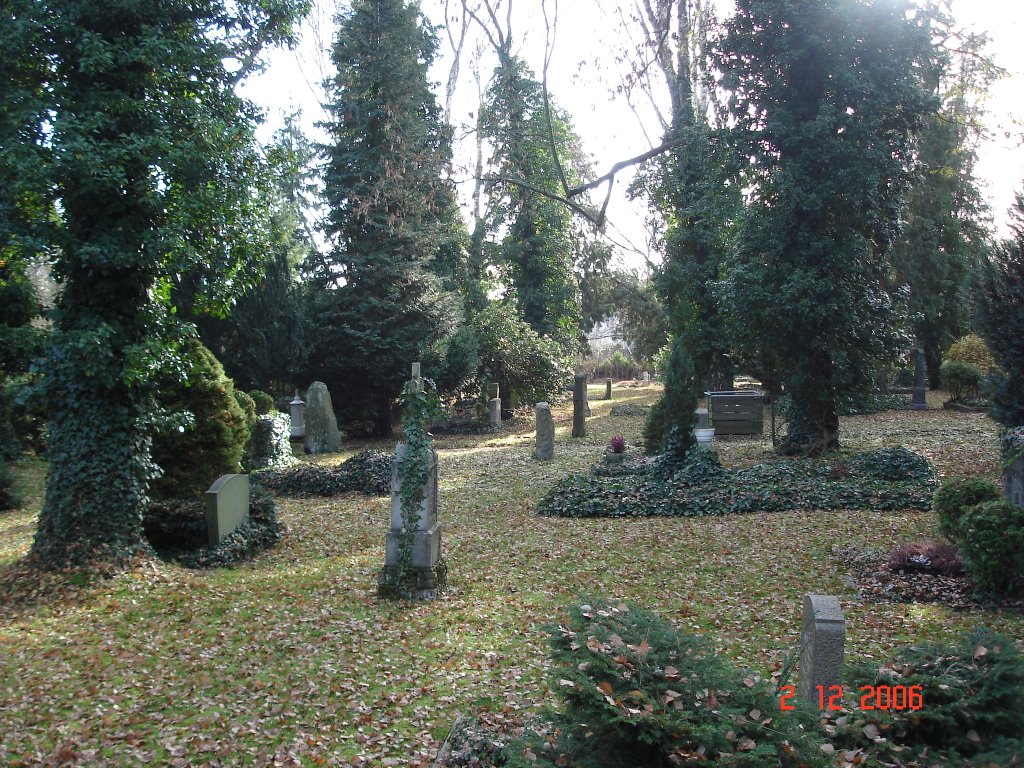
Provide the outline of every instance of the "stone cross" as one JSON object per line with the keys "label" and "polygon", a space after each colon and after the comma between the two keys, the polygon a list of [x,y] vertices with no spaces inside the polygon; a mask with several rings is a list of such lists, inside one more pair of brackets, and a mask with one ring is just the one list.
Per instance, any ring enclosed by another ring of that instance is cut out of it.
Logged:
{"label": "stone cross", "polygon": [[291,426],[290,433],[290,437],[294,439],[302,439],[305,435],[304,412],[305,402],[299,397],[299,390],[296,388],[294,398],[290,404]]}
{"label": "stone cross", "polygon": [[534,456],[537,460],[552,460],[554,453],[554,424],[549,404],[545,402],[539,402],[535,405],[536,423],[536,445]]}
{"label": "stone cross", "polygon": [[837,597],[809,594],[804,596],[803,609],[803,623],[799,664],[799,698],[813,707],[819,701],[818,687],[823,686],[827,698],[829,686],[839,686],[841,678],[845,633],[845,620]]}
{"label": "stone cross", "polygon": [[577,374],[574,379],[573,400],[573,424],[571,436],[575,438],[586,436],[587,383],[587,374]]}
{"label": "stone cross", "polygon": [[927,409],[925,393],[925,358],[924,351],[918,347],[915,362],[915,383],[912,400],[910,408],[913,410],[922,410]]}

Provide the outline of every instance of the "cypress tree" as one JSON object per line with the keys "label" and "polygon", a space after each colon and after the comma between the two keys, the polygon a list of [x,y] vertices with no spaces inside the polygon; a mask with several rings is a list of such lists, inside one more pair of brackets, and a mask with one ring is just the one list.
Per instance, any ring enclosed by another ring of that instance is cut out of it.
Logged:
{"label": "cypress tree", "polygon": [[459,320],[458,304],[432,268],[441,248],[449,244],[453,190],[443,176],[450,162],[450,137],[427,77],[438,43],[416,3],[405,0],[356,0],[341,17],[332,55],[338,72],[329,84],[331,118],[325,125],[332,143],[325,147],[324,190],[328,209],[325,230],[333,248],[311,264],[314,289],[308,372],[328,384],[340,420],[351,433],[389,434],[392,427],[393,408],[412,363],[453,334]]}

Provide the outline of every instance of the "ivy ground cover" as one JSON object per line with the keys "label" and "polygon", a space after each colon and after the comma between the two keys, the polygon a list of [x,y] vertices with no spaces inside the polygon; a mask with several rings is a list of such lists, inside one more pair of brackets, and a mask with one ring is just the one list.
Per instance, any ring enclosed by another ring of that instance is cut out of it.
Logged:
{"label": "ivy ground cover", "polygon": [[[542,464],[533,460],[532,418],[494,435],[438,437],[443,545],[452,591],[439,601],[417,604],[381,601],[375,596],[391,502],[386,497],[278,498],[278,509],[286,530],[280,545],[248,565],[231,570],[192,571],[154,561],[111,579],[28,578],[16,564],[30,544],[45,468],[40,461],[24,460],[15,467],[26,506],[0,516],[0,765],[429,765],[459,714],[478,715],[511,729],[554,699],[543,623],[559,620],[567,605],[588,594],[628,601],[657,612],[680,628],[710,636],[720,652],[767,675],[797,643],[802,595],[809,592],[839,595],[846,615],[848,658],[883,662],[898,648],[921,639],[943,640],[981,624],[1024,640],[1024,618],[977,609],[956,612],[935,604],[866,604],[857,599],[835,545],[889,548],[896,543],[939,536],[933,513],[915,510],[803,510],[701,518],[568,519],[536,516],[536,502],[559,481],[599,460],[611,435],[622,434],[635,451],[643,416],[611,417],[612,404],[649,405],[657,390],[617,390],[613,403],[597,400],[604,389],[594,387],[588,438],[571,440],[571,404],[556,407],[556,459]],[[999,460],[996,426],[982,415],[933,410],[892,412],[843,419],[843,441],[852,452],[902,445],[927,457],[941,476],[979,474],[996,480]],[[770,441],[733,438],[716,443],[724,466],[740,469],[770,458]],[[364,449],[394,446],[360,443],[319,462],[336,464]]]}

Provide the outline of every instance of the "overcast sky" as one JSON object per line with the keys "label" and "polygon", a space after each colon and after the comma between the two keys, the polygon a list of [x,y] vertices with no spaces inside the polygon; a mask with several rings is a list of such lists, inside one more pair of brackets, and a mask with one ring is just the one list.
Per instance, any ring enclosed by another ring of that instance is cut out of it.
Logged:
{"label": "overcast sky", "polygon": [[[594,163],[596,173],[602,174],[615,162],[643,152],[658,142],[661,131],[653,108],[640,96],[631,105],[613,91],[621,81],[617,56],[628,43],[628,29],[621,26],[616,9],[630,0],[558,0],[558,22],[549,77],[550,92],[557,103],[571,113],[574,125]],[[1022,114],[1020,95],[1024,90],[1024,4],[1013,0],[954,0],[954,15],[961,25],[975,31],[987,31],[991,38],[990,52],[1009,75],[993,87],[989,102],[991,139],[983,146],[977,172],[998,230],[1005,233],[1006,212],[1024,179],[1024,155],[1015,118]],[[315,0],[313,13],[302,28],[302,44],[294,51],[272,51],[267,71],[246,85],[243,92],[268,111],[267,137],[285,111],[301,107],[307,132],[316,136],[315,122],[324,119],[322,82],[330,73],[328,48],[333,32],[334,3],[329,0]],[[463,142],[457,145],[455,176],[465,200],[472,186],[473,139],[467,135],[479,102],[471,69],[474,45],[483,35],[472,25],[462,57],[462,68],[450,118]],[[618,243],[625,262],[640,265],[644,258],[627,250],[630,244],[645,252],[645,206],[628,202],[623,194],[631,176],[624,174],[616,187],[616,195],[609,210],[610,236]],[[539,73],[542,67],[545,45],[545,27],[540,0],[514,0],[513,36],[518,42],[518,52]],[[442,29],[440,55],[433,71],[441,104],[452,58],[447,32]],[[442,23],[445,0],[423,0],[423,9],[435,24]],[[495,63],[485,50],[479,68],[485,81]],[[451,14],[459,12],[460,0],[448,0]],[[451,24],[452,35],[458,35],[458,21]],[[555,0],[546,1],[550,13]]]}

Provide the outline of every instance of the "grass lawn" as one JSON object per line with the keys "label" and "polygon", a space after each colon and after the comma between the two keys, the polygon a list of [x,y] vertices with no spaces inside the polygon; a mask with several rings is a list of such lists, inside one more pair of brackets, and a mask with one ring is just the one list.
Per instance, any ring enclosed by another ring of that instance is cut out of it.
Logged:
{"label": "grass lawn", "polygon": [[[612,434],[623,434],[632,446],[640,435],[642,416],[610,417],[613,403],[651,404],[659,389],[616,389],[612,403],[593,399],[587,439],[571,440],[571,403],[555,407],[556,458],[544,464],[533,461],[533,419],[513,424],[498,435],[440,437],[440,516],[451,591],[438,601],[418,604],[379,602],[374,594],[390,512],[387,498],[279,499],[279,512],[287,531],[281,545],[243,568],[198,572],[154,562],[117,577],[72,585],[26,583],[11,566],[30,546],[46,471],[42,461],[23,460],[15,468],[27,504],[0,519],[0,765],[430,765],[459,713],[480,714],[510,726],[554,699],[549,688],[544,623],[558,619],[563,606],[586,595],[625,599],[658,612],[682,628],[706,634],[739,663],[768,673],[797,644],[802,596],[808,592],[839,595],[847,618],[847,658],[883,660],[896,648],[922,638],[943,639],[982,623],[1024,640],[1024,616],[977,611],[954,612],[934,604],[862,604],[844,580],[845,566],[832,552],[837,544],[889,548],[896,543],[939,535],[933,513],[802,512],[696,519],[567,520],[535,517],[532,504],[557,480],[598,460]],[[998,479],[997,427],[983,415],[939,411],[940,395],[930,393],[932,410],[845,418],[842,425],[843,446],[854,451],[901,444],[927,456],[943,476],[975,474]],[[725,465],[756,462],[770,453],[770,442],[727,437],[716,444]],[[322,461],[338,462],[369,445],[362,442]],[[603,397],[604,385],[590,389],[594,398]]]}

